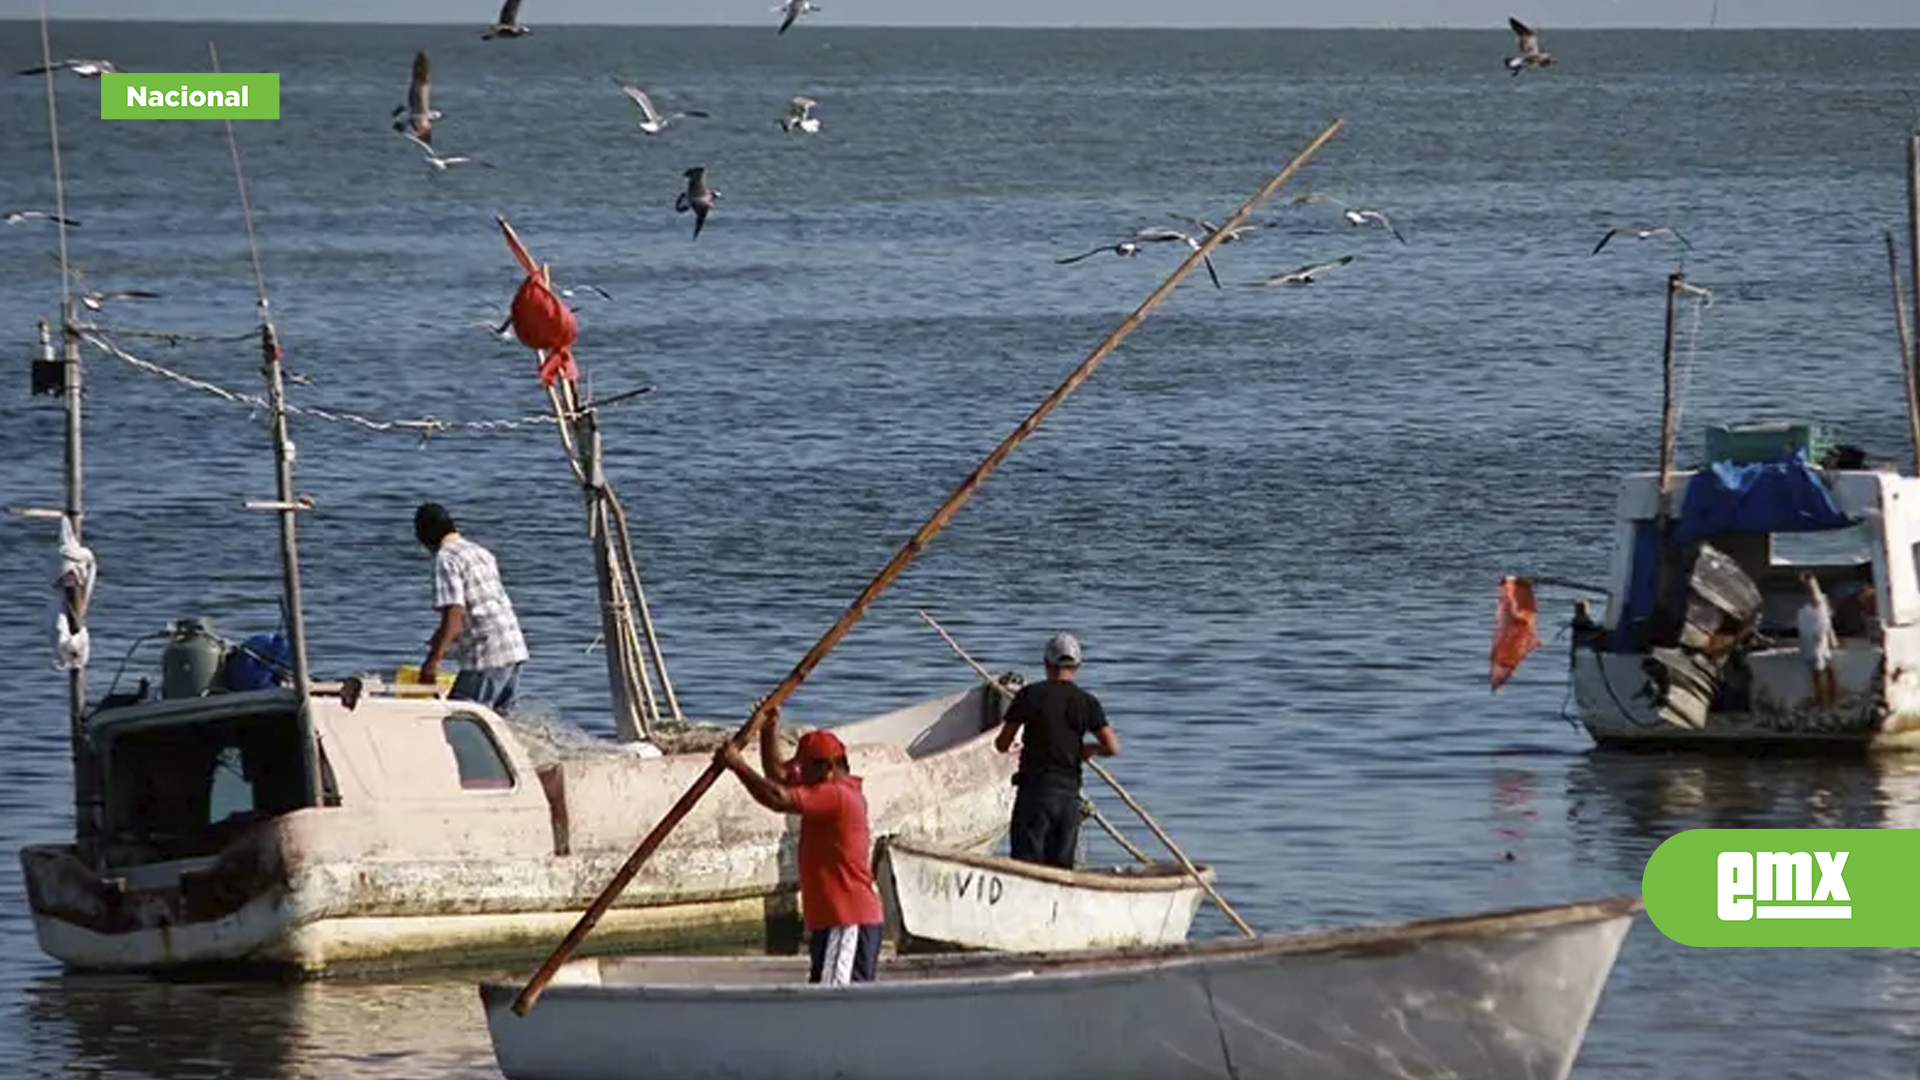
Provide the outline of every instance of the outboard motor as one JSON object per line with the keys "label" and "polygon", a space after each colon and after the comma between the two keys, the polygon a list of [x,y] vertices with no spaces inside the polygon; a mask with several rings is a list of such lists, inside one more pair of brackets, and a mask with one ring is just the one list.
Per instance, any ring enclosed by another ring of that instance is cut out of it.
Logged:
{"label": "outboard motor", "polygon": [[220,676],[228,647],[212,631],[210,623],[200,619],[184,619],[174,624],[162,657],[162,697],[166,699],[200,697],[214,689]]}

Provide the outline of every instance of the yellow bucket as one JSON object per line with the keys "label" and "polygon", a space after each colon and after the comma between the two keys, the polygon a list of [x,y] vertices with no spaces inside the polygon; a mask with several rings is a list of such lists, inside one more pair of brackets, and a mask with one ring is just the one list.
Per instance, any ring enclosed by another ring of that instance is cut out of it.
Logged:
{"label": "yellow bucket", "polygon": [[396,669],[392,689],[393,694],[404,696],[424,696],[443,697],[450,692],[455,678],[453,674],[437,673],[435,685],[431,687],[419,682],[420,668],[418,664],[404,664]]}

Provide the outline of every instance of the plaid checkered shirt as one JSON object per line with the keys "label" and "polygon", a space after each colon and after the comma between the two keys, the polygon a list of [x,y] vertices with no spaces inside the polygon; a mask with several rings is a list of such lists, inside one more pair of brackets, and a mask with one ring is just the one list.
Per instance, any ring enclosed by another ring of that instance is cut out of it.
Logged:
{"label": "plaid checkered shirt", "polygon": [[504,668],[527,660],[529,655],[517,618],[501,579],[495,559],[485,548],[456,534],[442,541],[434,560],[434,604],[437,609],[458,603],[466,609],[462,629],[446,654],[464,669]]}

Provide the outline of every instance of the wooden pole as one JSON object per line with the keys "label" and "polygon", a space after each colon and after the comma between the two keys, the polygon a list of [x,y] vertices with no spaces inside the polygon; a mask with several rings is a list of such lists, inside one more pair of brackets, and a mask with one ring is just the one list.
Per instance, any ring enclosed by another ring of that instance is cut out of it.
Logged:
{"label": "wooden pole", "polygon": [[1910,135],[1908,147],[1908,207],[1910,234],[1909,245],[1910,271],[1909,275],[1913,313],[1911,332],[1915,337],[1914,366],[1920,370],[1920,131]]}
{"label": "wooden pole", "polygon": [[[990,453],[901,548],[774,690],[761,700],[734,736],[734,745],[743,747],[751,740],[766,717],[781,704],[853,626],[875,600],[944,527],[1008,455],[1090,375],[1093,371],[1210,252],[1341,129],[1337,119],[1175,268],[1172,274],[1130,315],[1049,396]],[[537,1000],[544,987],[661,843],[717,780],[723,767],[715,760],[704,771],[647,836],[593,902],[560,945],[523,988],[511,1008],[516,1015],[524,1015]]]}
{"label": "wooden pole", "polygon": [[[297,515],[304,504],[296,500],[293,481],[294,445],[289,436],[281,351],[272,317],[259,250],[255,239],[250,202],[231,120],[223,120],[236,180],[256,283],[263,379],[266,385],[269,420],[274,456],[284,602],[295,689],[299,703],[297,723],[308,797],[314,805],[325,799],[323,771],[319,762],[319,748],[311,717],[311,686],[297,545]],[[221,71],[216,47],[209,41],[210,63],[216,73]]]}
{"label": "wooden pole", "polygon": [[1894,313],[1896,321],[1907,404],[1907,416],[1913,455],[1914,474],[1920,477],[1920,385],[1915,382],[1920,376],[1920,361],[1915,357],[1907,320],[1895,239],[1891,230],[1887,230],[1885,235]]}
{"label": "wooden pole", "polygon": [[1675,454],[1677,411],[1675,384],[1676,302],[1685,280],[1683,272],[1676,271],[1669,276],[1666,299],[1662,376],[1663,389],[1659,462],[1659,502],[1658,513],[1663,526],[1668,514],[1667,497]]}
{"label": "wooden pole", "polygon": [[[1118,782],[1097,760],[1088,759],[1085,763],[1133,810],[1168,849],[1192,879],[1205,890],[1222,912],[1248,937],[1256,937],[1256,933],[1220,895],[1179,847],[1143,807]],[[953,650],[987,682],[1005,693],[1009,693],[987,669],[965,651],[954,638],[922,609],[919,615],[944,638]]]}
{"label": "wooden pole", "polygon": [[1093,820],[1121,847],[1142,864],[1152,865],[1155,861],[1143,851],[1124,836],[1099,810],[1089,799],[1084,801],[1084,806],[1088,816]]}

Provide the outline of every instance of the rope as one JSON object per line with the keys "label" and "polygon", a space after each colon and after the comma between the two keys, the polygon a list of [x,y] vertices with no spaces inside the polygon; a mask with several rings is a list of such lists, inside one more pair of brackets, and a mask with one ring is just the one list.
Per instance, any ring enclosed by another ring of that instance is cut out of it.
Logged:
{"label": "rope", "polygon": [[[450,431],[506,431],[558,423],[553,415],[532,415],[514,419],[494,419],[467,421],[451,421],[429,416],[415,419],[378,419],[347,411],[289,404],[284,405],[288,413],[376,432],[407,432],[425,436]],[[186,387],[255,410],[268,409],[268,403],[263,394],[237,392],[179,372],[129,353],[113,342],[95,333],[82,333],[82,340],[137,369]]]}
{"label": "rope", "polygon": [[1711,305],[1711,292],[1694,286],[1688,286],[1689,291],[1695,293],[1688,334],[1687,352],[1681,368],[1681,384],[1675,400],[1675,429],[1680,428],[1695,366],[1697,350],[1704,310]]}

